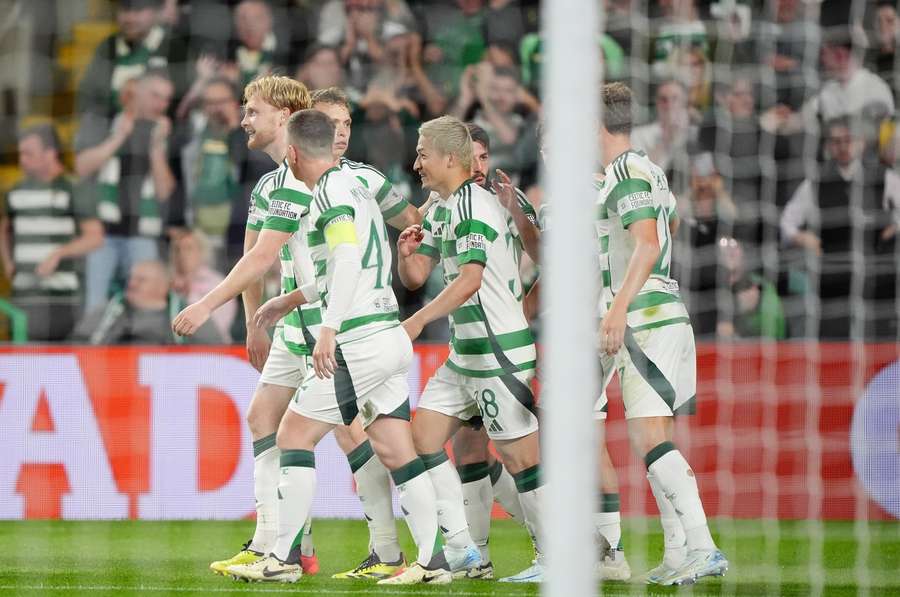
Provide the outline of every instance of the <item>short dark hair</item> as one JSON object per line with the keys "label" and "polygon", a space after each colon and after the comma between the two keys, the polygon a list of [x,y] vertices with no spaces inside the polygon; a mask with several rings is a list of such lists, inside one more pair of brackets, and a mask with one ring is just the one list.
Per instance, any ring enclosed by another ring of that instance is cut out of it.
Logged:
{"label": "short dark hair", "polygon": [[345,91],[338,87],[327,87],[329,88],[319,89],[312,92],[312,105],[319,103],[342,106],[346,108],[350,113],[351,107],[349,97]]}
{"label": "short dark hair", "polygon": [[29,137],[36,136],[42,143],[43,147],[55,150],[57,153],[61,153],[61,143],[57,132],[54,126],[50,123],[42,123],[29,126],[21,130],[18,135],[18,141],[20,142]]}
{"label": "short dark hair", "polygon": [[602,114],[603,124],[609,133],[622,135],[630,134],[632,127],[632,93],[629,87],[621,82],[612,82],[604,85],[601,92],[603,104]]}
{"label": "short dark hair", "polygon": [[846,115],[834,117],[824,122],[823,131],[826,138],[830,136],[833,129],[840,127],[848,129],[852,134],[853,129],[850,117]]}
{"label": "short dark hair", "polygon": [[330,118],[321,111],[310,109],[304,109],[296,112],[290,116],[287,126],[288,141],[300,151],[312,157],[325,157],[332,156],[335,133],[335,127]]}
{"label": "short dark hair", "polygon": [[477,142],[484,146],[487,151],[490,151],[490,138],[487,132],[483,128],[476,124],[471,122],[466,124],[467,127],[473,142]]}

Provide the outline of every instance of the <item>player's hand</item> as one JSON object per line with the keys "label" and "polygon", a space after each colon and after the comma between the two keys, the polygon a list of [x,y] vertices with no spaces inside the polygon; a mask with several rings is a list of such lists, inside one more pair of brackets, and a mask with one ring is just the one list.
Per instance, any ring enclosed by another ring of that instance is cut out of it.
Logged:
{"label": "player's hand", "polygon": [[321,379],[327,379],[333,376],[337,368],[337,364],[335,356],[336,346],[336,330],[323,326],[320,329],[320,334],[312,354],[313,365],[316,375]]}
{"label": "player's hand", "polygon": [[57,270],[60,259],[58,255],[54,253],[50,253],[36,268],[35,271],[37,275],[43,278],[52,275]]}
{"label": "player's hand", "polygon": [[251,364],[257,371],[262,372],[264,366],[269,354],[271,345],[271,341],[264,328],[258,327],[252,323],[247,326],[246,348],[249,360]]}
{"label": "player's hand", "polygon": [[189,336],[194,334],[209,318],[212,311],[201,302],[198,302],[187,307],[179,313],[173,321],[172,326],[174,333],[180,336]]}
{"label": "player's hand", "polygon": [[421,225],[416,224],[406,228],[399,236],[397,245],[399,257],[404,258],[408,257],[415,253],[424,238],[424,233]]}
{"label": "player's hand", "polygon": [[253,317],[253,324],[257,327],[264,330],[272,326],[289,312],[291,311],[292,307],[284,301],[286,294],[270,299],[257,310]]}
{"label": "player's hand", "polygon": [[516,193],[510,179],[506,173],[499,169],[496,169],[496,178],[492,183],[492,187],[502,205],[508,210],[512,210],[517,204]]}
{"label": "player's hand", "polygon": [[403,327],[411,341],[415,341],[422,333],[424,325],[417,317],[413,316],[402,322]]}
{"label": "player's hand", "polygon": [[619,309],[610,309],[603,318],[600,330],[601,334],[601,350],[610,356],[616,354],[623,344],[626,325],[626,311]]}

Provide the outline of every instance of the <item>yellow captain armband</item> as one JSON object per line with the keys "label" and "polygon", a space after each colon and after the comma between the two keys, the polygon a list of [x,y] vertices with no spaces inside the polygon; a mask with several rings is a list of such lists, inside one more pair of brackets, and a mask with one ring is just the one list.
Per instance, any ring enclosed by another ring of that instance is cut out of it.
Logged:
{"label": "yellow captain armband", "polygon": [[337,246],[341,244],[350,244],[355,245],[358,244],[354,221],[348,216],[339,216],[333,220],[325,227],[324,232],[325,239],[329,249],[332,250]]}

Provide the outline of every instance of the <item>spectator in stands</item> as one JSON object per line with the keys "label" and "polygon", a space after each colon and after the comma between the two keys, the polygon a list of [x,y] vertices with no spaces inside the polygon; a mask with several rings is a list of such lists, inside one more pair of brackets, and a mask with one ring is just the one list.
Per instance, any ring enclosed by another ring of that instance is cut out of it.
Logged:
{"label": "spectator in stands", "polygon": [[312,90],[333,87],[343,87],[344,74],[338,49],[333,46],[315,45],[306,53],[306,58],[297,70],[296,78]]}
{"label": "spectator in stands", "polygon": [[674,251],[681,273],[679,277],[685,286],[685,298],[695,332],[702,337],[716,334],[718,316],[717,289],[721,286],[719,277],[717,245],[722,236],[731,236],[737,210],[714,164],[711,153],[703,153],[692,159],[690,193],[679,201],[679,215],[683,222],[678,232],[684,250]]}
{"label": "spectator in stands", "polygon": [[775,285],[757,273],[746,271],[742,248],[739,242],[732,238],[724,237],[719,240],[719,262],[726,287],[730,289],[732,294],[730,303],[720,316],[717,327],[717,336],[728,338],[767,338],[773,340],[781,340],[787,338],[787,328],[783,306]]}
{"label": "spectator in stands", "polygon": [[486,44],[490,45],[500,43],[508,45],[517,49],[526,32],[526,21],[523,9],[519,0],[489,0],[484,11],[484,35]]}
{"label": "spectator in stands", "polygon": [[240,196],[238,162],[241,145],[245,143],[245,135],[240,126],[240,108],[237,90],[232,82],[225,78],[215,78],[208,82],[203,92],[203,111],[206,123],[203,129],[193,135],[180,149],[181,180],[181,190],[184,194],[187,206],[187,224],[204,232],[208,236],[216,264],[223,264],[223,252],[232,209],[244,209],[246,199]]}
{"label": "spectator in stands", "polygon": [[[818,334],[820,338],[878,337],[894,337],[896,333],[896,263],[894,247],[900,213],[900,175],[878,163],[863,160],[864,139],[860,133],[854,133],[851,119],[844,117],[827,122],[824,128],[827,160],[817,178],[804,180],[786,206],[781,219],[782,239],[788,245],[805,249],[814,288],[818,286],[819,310]],[[851,302],[855,298],[862,298],[865,306],[860,313]]]}
{"label": "spectator in stands", "polygon": [[[188,305],[198,301],[224,279],[223,275],[211,267],[211,247],[206,235],[199,230],[191,230],[177,237],[173,244],[172,258],[173,280],[172,289],[182,300],[183,304]],[[231,342],[231,330],[237,311],[236,301],[232,300],[216,311],[211,318],[223,341],[227,343]]]}
{"label": "spectator in stands", "polygon": [[273,69],[286,67],[288,63],[285,45],[278,40],[273,29],[273,19],[271,9],[266,0],[243,0],[234,8],[234,24],[235,38],[229,50],[228,60],[238,72],[238,81],[241,88],[258,76],[269,74]]}
{"label": "spectator in stands", "polygon": [[182,43],[176,42],[160,23],[160,12],[164,0],[119,0],[116,14],[119,31],[100,43],[80,83],[77,100],[77,112],[84,123],[85,119],[100,119],[100,124],[89,123],[90,126],[109,126],[109,122],[123,108],[119,95],[126,82],[141,75],[148,69],[166,69],[174,85],[176,95],[180,95],[186,87],[184,69],[187,65],[187,47]]}
{"label": "spectator in stands", "polygon": [[887,83],[892,92],[896,94],[895,83],[895,64],[898,34],[900,34],[900,22],[898,22],[897,6],[895,0],[879,0],[877,4],[872,43],[866,58],[866,67],[879,76]]}
{"label": "spectator in stands", "polygon": [[[462,120],[470,120],[485,130],[492,141],[490,171],[500,168],[513,177],[521,170],[521,164],[516,148],[526,121],[516,110],[519,98],[523,91],[519,83],[517,71],[509,68],[494,68],[490,63],[483,62],[467,69],[460,87],[460,93],[452,113]],[[469,117],[474,111],[474,117]]]}
{"label": "spectator in stands", "polygon": [[671,77],[675,73],[684,56],[690,54],[695,49],[699,49],[704,59],[709,59],[709,43],[706,27],[699,16],[695,0],[661,0],[658,5],[663,14],[655,25],[650,58],[652,73],[657,78]]}
{"label": "spectator in stands", "polygon": [[[150,260],[136,263],[130,273],[125,291],[116,294],[108,301],[88,311],[78,324],[72,336],[73,341],[95,345],[124,344],[140,344],[163,345],[179,343],[184,339],[174,337],[169,323],[182,307],[171,291],[171,278],[166,266],[160,261]],[[222,339],[210,319],[190,341],[199,344],[220,344]]]}
{"label": "spectator in stands", "polygon": [[813,5],[799,0],[776,0],[771,3],[773,14],[770,21],[761,23],[757,30],[758,46],[760,50],[760,61],[773,69],[776,103],[789,109],[798,110],[817,90],[811,85],[817,76],[816,71],[818,64],[821,35],[818,23],[814,21],[810,12]]}
{"label": "spectator in stands", "polygon": [[105,302],[118,269],[124,279],[135,262],[158,258],[160,240],[163,234],[165,204],[174,190],[175,180],[169,162],[167,146],[172,122],[165,116],[174,92],[172,84],[162,71],[151,70],[144,73],[123,95],[124,109],[108,128],[82,125],[76,141],[76,171],[80,177],[90,177],[96,184],[97,212],[106,229],[106,245],[89,255],[87,265],[86,308],[92,308]]}
{"label": "spectator in stands", "polygon": [[423,59],[428,76],[441,90],[446,97],[455,97],[459,91],[462,74],[466,67],[477,63],[482,59],[486,46],[484,35],[484,0],[456,0],[452,2],[429,3],[420,7],[417,16],[423,27],[422,33],[425,43],[423,51]]}
{"label": "spectator in stands", "polygon": [[655,95],[656,118],[653,122],[633,128],[632,137],[633,146],[646,152],[652,161],[666,171],[670,185],[677,193],[687,185],[685,180],[689,174],[689,161],[688,150],[697,140],[698,129],[696,120],[692,121],[687,99],[687,89],[682,83],[674,79],[663,80],[657,87]]}
{"label": "spectator in stands", "polygon": [[103,244],[103,229],[90,202],[81,188],[65,172],[60,159],[60,144],[54,129],[50,124],[26,128],[19,136],[19,164],[25,178],[7,193],[4,210],[0,212],[0,258],[7,277],[12,280],[12,301],[28,316],[28,338],[35,341],[62,340],[68,336],[80,315],[82,283],[82,257]]}

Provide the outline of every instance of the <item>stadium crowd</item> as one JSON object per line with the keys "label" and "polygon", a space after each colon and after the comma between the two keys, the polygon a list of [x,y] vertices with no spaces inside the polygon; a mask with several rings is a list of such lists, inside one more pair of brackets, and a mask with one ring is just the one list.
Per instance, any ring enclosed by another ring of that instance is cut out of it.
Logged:
{"label": "stadium crowd", "polygon": [[[251,188],[274,165],[268,156],[248,149],[240,123],[243,85],[266,73],[292,74],[311,89],[341,86],[352,100],[352,128],[346,157],[378,167],[414,206],[426,200],[412,167],[419,124],[446,113],[482,126],[491,139],[490,173],[502,168],[537,210],[541,202],[537,132],[541,111],[541,51],[539,4],[536,0],[120,0],[113,9],[118,30],[96,48],[73,100],[79,126],[71,147],[63,146],[51,122],[23,127],[17,133],[21,181],[8,191],[0,209],[0,268],[10,281],[10,302],[28,315],[28,338],[33,341],[176,342],[159,323],[216,285],[241,255]],[[697,337],[748,338],[897,339],[897,228],[900,223],[900,191],[895,64],[898,26],[895,2],[776,1],[605,0],[605,27],[596,40],[606,79],[628,82],[638,103],[632,142],[666,170],[683,224],[675,239],[675,268]],[[236,303],[218,313],[198,342],[242,342],[244,316]],[[416,311],[439,286],[439,277],[416,293],[405,290],[393,276],[403,318]],[[433,325],[423,338],[447,339],[446,325]],[[535,279],[534,266],[523,256],[523,279]]]}

